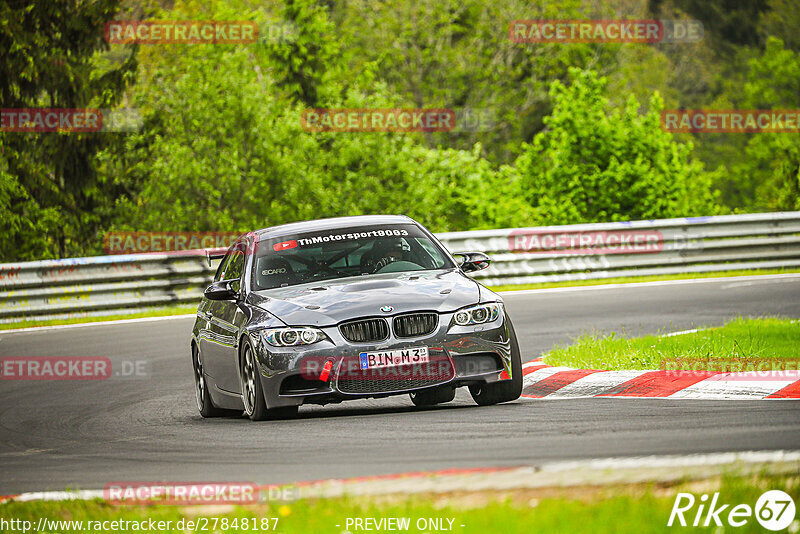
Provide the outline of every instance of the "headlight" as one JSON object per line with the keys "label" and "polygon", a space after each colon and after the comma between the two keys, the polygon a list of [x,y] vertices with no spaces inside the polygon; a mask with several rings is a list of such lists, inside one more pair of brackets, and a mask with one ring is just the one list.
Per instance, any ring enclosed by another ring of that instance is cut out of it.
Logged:
{"label": "headlight", "polygon": [[453,321],[456,325],[465,326],[475,324],[480,324],[494,321],[499,317],[502,312],[502,306],[499,302],[474,306],[457,311],[454,315]]}
{"label": "headlight", "polygon": [[278,328],[265,330],[260,333],[266,342],[273,346],[280,347],[308,345],[327,339],[327,336],[319,329],[308,327],[300,328]]}

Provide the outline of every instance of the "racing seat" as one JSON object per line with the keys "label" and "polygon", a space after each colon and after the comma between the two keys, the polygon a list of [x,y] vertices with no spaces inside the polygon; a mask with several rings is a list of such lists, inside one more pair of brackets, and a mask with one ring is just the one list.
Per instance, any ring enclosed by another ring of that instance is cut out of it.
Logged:
{"label": "racing seat", "polygon": [[257,283],[260,289],[270,289],[298,283],[298,278],[291,265],[287,260],[279,256],[265,256],[258,259],[257,270]]}

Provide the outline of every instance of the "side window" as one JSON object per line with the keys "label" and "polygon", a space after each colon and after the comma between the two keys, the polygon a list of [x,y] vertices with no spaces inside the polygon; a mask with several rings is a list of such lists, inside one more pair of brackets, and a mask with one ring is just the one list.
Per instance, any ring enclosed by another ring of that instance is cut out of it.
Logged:
{"label": "side window", "polygon": [[231,257],[230,250],[221,260],[214,277],[214,282],[217,282],[223,279],[223,276],[225,272],[226,266]]}
{"label": "side window", "polygon": [[215,274],[214,281],[241,278],[243,269],[245,256],[244,251],[247,245],[241,242],[237,242],[230,248],[220,263]]}
{"label": "side window", "polygon": [[[225,268],[223,276],[225,280],[235,279],[240,280],[242,276],[244,268],[245,259],[245,255],[240,246],[231,251],[229,261]],[[239,291],[240,287],[240,281],[238,281],[231,286],[235,291]]]}
{"label": "side window", "polygon": [[229,263],[226,267],[224,274],[224,279],[236,279],[241,278],[244,266],[245,254],[238,250],[232,253]]}

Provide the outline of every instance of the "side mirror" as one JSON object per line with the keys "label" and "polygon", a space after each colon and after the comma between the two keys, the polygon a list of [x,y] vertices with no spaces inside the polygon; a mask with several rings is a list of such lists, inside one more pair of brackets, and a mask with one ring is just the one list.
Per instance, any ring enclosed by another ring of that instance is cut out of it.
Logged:
{"label": "side mirror", "polygon": [[462,271],[466,273],[477,271],[487,268],[491,264],[491,259],[486,254],[479,252],[460,252],[452,254],[458,259],[458,264]]}
{"label": "side mirror", "polygon": [[236,297],[237,293],[232,287],[232,282],[237,280],[222,280],[213,283],[204,290],[204,295],[207,299],[217,301],[231,300]]}

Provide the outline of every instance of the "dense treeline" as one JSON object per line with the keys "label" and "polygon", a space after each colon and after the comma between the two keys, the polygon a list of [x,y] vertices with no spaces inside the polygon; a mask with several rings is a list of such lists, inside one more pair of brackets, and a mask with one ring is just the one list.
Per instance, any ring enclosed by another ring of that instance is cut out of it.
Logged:
{"label": "dense treeline", "polygon": [[[142,121],[134,131],[91,133],[0,133],[0,258],[7,261],[100,254],[103,234],[109,230],[240,231],[308,218],[369,213],[406,213],[437,231],[701,215],[729,212],[800,209],[800,145],[797,134],[673,134],[662,131],[658,116],[663,108],[800,109],[800,1],[761,0],[744,4],[730,0],[498,0],[491,2],[472,0],[331,0],[323,4],[306,0],[181,0],[158,3],[147,0],[97,0],[93,2],[0,0],[0,93],[2,108],[75,107],[136,109]],[[691,44],[520,44],[508,39],[508,21],[515,19],[616,18],[697,18],[705,25],[704,39]],[[301,128],[300,112],[310,108],[469,108],[492,118],[477,130],[433,133],[312,133]],[[144,18],[179,20],[256,20],[261,28],[288,28],[254,44],[150,45],[107,45],[102,36],[106,21]]]}

